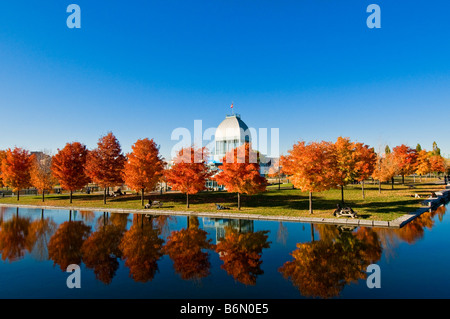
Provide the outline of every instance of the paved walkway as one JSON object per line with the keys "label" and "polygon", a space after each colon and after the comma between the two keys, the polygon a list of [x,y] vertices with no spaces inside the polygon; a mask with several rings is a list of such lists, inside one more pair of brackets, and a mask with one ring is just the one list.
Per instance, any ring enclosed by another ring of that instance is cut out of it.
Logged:
{"label": "paved walkway", "polygon": [[[412,213],[406,214],[392,221],[381,221],[342,217],[338,218],[304,217],[272,216],[253,214],[227,213],[218,211],[214,212],[175,211],[160,209],[130,209],[110,208],[106,211],[113,213],[136,213],[141,214],[164,215],[193,216],[215,218],[244,219],[262,220],[283,221],[334,224],[340,225],[361,226],[377,227],[400,228],[410,222],[417,217],[426,212],[435,209],[441,205],[446,204],[450,199],[450,184],[446,189],[436,193],[437,197],[429,199],[426,199],[422,202],[423,206]],[[43,209],[87,211],[105,211],[105,208],[95,208],[71,206],[50,206],[28,205],[0,204],[0,207],[13,207],[26,208]]]}

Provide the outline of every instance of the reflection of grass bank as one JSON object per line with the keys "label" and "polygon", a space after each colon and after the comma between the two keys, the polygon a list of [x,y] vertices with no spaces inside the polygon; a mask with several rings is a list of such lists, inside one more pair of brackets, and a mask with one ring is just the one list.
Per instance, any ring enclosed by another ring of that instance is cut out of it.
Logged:
{"label": "reflection of grass bank", "polygon": [[[230,207],[224,212],[233,213],[258,214],[268,216],[285,216],[310,217],[309,211],[308,194],[292,188],[290,184],[284,184],[280,191],[277,186],[270,186],[267,192],[252,196],[241,196],[242,209],[238,212],[236,194],[224,192],[205,192],[190,196],[191,207],[187,210],[199,212],[212,212],[216,211],[215,203]],[[397,184],[392,191],[391,185],[382,185],[382,191],[379,195],[377,184],[365,184],[365,200],[362,199],[362,193],[360,185],[350,185],[345,188],[345,201],[359,214],[360,218],[387,221],[395,219],[403,214],[413,212],[419,207],[424,197],[428,197],[432,191],[436,191],[444,187],[433,183],[416,183],[414,188]],[[73,205],[69,204],[69,194],[55,195],[46,195],[46,201],[43,204],[41,196],[21,196],[20,201],[13,197],[0,198],[0,203],[9,204],[88,207],[106,211],[108,208],[141,209],[140,196],[135,194],[112,198],[108,198],[107,204],[103,206],[103,199],[102,194],[74,194]],[[332,213],[341,197],[340,190],[331,190],[326,192],[313,194],[313,206],[314,212],[313,217],[333,218]],[[169,192],[161,195],[157,194],[147,195],[146,198],[163,201],[163,210],[187,211],[185,204],[186,198],[184,194]],[[416,193],[421,195],[422,199],[417,199],[412,196]]]}

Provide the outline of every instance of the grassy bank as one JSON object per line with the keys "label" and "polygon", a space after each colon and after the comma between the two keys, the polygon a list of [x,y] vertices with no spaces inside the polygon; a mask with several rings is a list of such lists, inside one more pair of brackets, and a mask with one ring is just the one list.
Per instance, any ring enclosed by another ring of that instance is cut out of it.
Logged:
{"label": "grassy bank", "polygon": [[[163,210],[184,211],[209,212],[216,212],[216,203],[229,208],[226,212],[231,213],[259,214],[269,216],[283,216],[310,217],[309,210],[308,194],[292,188],[291,184],[283,184],[280,191],[277,185],[270,186],[266,192],[251,196],[241,195],[241,211],[237,210],[237,195],[233,193],[221,192],[204,192],[190,196],[190,208],[186,209],[186,198],[183,194],[172,192],[146,195],[146,199],[158,200],[163,201]],[[391,185],[383,184],[381,194],[379,193],[377,184],[365,184],[365,199],[362,199],[361,185],[348,185],[344,190],[345,202],[355,210],[361,218],[375,220],[389,221],[399,217],[403,214],[413,212],[419,207],[422,200],[434,191],[444,188],[444,185],[436,185],[435,181],[428,181],[424,183],[415,183],[414,188],[404,185],[396,184],[392,190]],[[19,201],[14,197],[0,198],[0,203],[7,204],[37,205],[58,206],[67,207],[71,206],[91,208],[97,208],[106,212],[109,208],[142,209],[140,196],[136,194],[129,194],[114,198],[109,197],[105,206],[103,202],[102,194],[74,194],[72,206],[69,202],[69,194],[47,195],[44,203],[41,196],[21,196]],[[339,189],[313,194],[313,206],[314,212],[313,217],[333,218],[332,213],[341,199],[341,191]],[[413,198],[416,193],[421,195],[422,199]]]}

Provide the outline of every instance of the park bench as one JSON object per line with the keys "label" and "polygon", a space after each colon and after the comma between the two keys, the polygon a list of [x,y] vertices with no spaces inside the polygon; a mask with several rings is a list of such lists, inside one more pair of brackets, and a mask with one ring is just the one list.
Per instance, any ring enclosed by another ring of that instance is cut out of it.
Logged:
{"label": "park bench", "polygon": [[226,210],[231,209],[222,205],[216,204],[214,205],[216,205],[216,209],[219,210]]}

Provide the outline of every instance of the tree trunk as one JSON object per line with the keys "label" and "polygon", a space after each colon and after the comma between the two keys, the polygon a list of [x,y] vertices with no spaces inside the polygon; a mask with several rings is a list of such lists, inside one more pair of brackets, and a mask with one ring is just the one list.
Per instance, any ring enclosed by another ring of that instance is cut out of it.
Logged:
{"label": "tree trunk", "polygon": [[402,184],[404,184],[404,175],[402,175]]}
{"label": "tree trunk", "polygon": [[379,192],[380,195],[381,193],[381,182],[382,181],[378,180]]}
{"label": "tree trunk", "polygon": [[19,201],[19,197],[20,191],[19,189],[17,192],[17,201]]}
{"label": "tree trunk", "polygon": [[238,210],[242,209],[241,208],[240,195],[240,193],[239,192],[237,193],[238,197]]}
{"label": "tree trunk", "polygon": [[70,190],[70,204],[72,204],[72,196],[73,192],[74,191]]}
{"label": "tree trunk", "polygon": [[391,182],[392,180],[392,189],[394,189],[394,178],[393,176]]}
{"label": "tree trunk", "polygon": [[361,183],[362,187],[362,196],[364,200],[365,198],[364,183],[364,179]]}
{"label": "tree trunk", "polygon": [[144,206],[145,206],[144,203],[144,188],[142,188],[141,191],[141,205]]}
{"label": "tree trunk", "polygon": [[310,214],[313,214],[312,205],[312,193],[310,190],[309,195],[309,208]]}
{"label": "tree trunk", "polygon": [[70,210],[69,213],[69,223],[71,220],[72,214],[72,210]]}
{"label": "tree trunk", "polygon": [[45,200],[45,190],[42,190],[42,202],[46,201]]}
{"label": "tree trunk", "polygon": [[345,186],[341,185],[341,201],[343,205],[344,203],[344,187]]}
{"label": "tree trunk", "polygon": [[105,186],[104,190],[104,194],[103,198],[104,200],[103,201],[105,206],[106,204],[106,199],[107,189]]}
{"label": "tree trunk", "polygon": [[186,203],[186,207],[189,208],[189,195],[190,194],[186,193],[186,197],[187,199]]}
{"label": "tree trunk", "polygon": [[281,179],[279,177],[279,185],[278,190],[280,190],[281,184]]}

